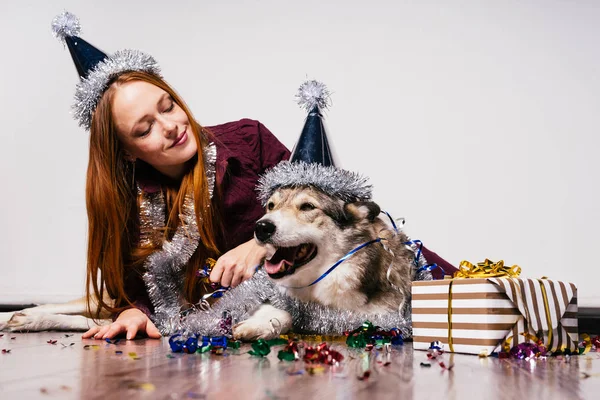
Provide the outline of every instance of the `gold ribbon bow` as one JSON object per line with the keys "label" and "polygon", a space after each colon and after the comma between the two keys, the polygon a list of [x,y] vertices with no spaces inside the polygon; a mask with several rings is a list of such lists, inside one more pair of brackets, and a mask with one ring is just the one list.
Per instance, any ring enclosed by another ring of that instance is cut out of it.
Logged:
{"label": "gold ribbon bow", "polygon": [[521,267],[514,265],[510,267],[504,265],[504,260],[494,263],[494,262],[488,259],[475,265],[465,260],[461,261],[458,271],[454,273],[453,278],[457,278],[461,279],[468,278],[473,278],[508,277],[514,278],[519,276],[521,272]]}
{"label": "gold ribbon bow", "polygon": [[[519,276],[521,272],[521,267],[514,265],[511,267],[504,266],[504,260],[495,263],[486,258],[486,260],[475,265],[465,260],[460,263],[458,271],[454,273],[453,278],[461,279],[472,278],[509,277],[514,278]],[[448,344],[451,352],[454,352],[452,334],[452,282],[450,281],[448,289]],[[508,346],[507,342],[504,346]]]}

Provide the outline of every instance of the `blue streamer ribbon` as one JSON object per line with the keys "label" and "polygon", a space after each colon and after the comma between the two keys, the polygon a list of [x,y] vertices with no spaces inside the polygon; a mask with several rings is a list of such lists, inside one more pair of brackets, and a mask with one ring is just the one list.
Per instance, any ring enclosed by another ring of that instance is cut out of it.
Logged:
{"label": "blue streamer ribbon", "polygon": [[[357,252],[364,248],[373,244],[378,243],[386,239],[380,238],[376,238],[376,239],[369,241],[358,246],[346,254],[330,267],[330,268],[314,281],[308,285],[304,286],[290,286],[280,285],[283,287],[290,289],[303,289],[314,285],[324,279],[341,264]],[[419,261],[422,255],[423,242],[419,240],[411,240],[403,243],[405,245],[409,245],[416,244],[418,247],[413,263],[417,269],[416,273],[423,271],[430,271],[436,268],[440,268],[445,275],[445,272],[443,269],[435,263],[429,264],[419,268]],[[382,210],[382,211],[390,220],[394,230],[397,234],[398,228],[392,216],[386,211]]]}
{"label": "blue streamer ribbon", "polygon": [[352,250],[345,255],[334,264],[325,272],[318,278],[310,284],[306,286],[288,286],[280,285],[286,288],[295,289],[300,289],[309,287],[314,285],[322,280],[326,277],[335,269],[342,263],[352,256],[354,254],[360,250],[372,244],[381,242],[384,239],[378,238],[362,244]]}

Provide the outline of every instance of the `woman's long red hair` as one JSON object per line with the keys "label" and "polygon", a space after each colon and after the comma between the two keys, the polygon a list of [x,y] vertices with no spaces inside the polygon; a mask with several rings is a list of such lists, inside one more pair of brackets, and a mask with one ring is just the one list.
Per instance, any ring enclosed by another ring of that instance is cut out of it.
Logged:
{"label": "woman's long red hair", "polygon": [[[195,268],[208,257],[219,256],[218,242],[221,229],[216,202],[212,202],[213,206],[207,207],[211,202],[204,164],[202,148],[212,139],[210,132],[196,123],[189,109],[173,89],[162,79],[154,75],[142,72],[127,72],[114,79],[100,100],[94,113],[90,133],[90,148],[86,187],[86,199],[88,219],[88,239],[86,293],[91,314],[97,317],[103,308],[112,313],[132,305],[131,293],[125,293],[125,280],[142,273],[143,260],[156,248],[139,248],[137,192],[134,182],[134,170],[125,160],[123,149],[118,138],[112,111],[112,99],[119,85],[136,80],[148,82],[166,91],[188,116],[191,130],[198,144],[198,154],[190,162],[190,168],[178,185],[163,184],[162,189],[165,195],[168,217],[164,237],[170,239],[178,224],[184,198],[187,193],[193,193],[201,243],[188,266],[184,297],[191,302],[197,301],[198,284],[194,272]],[[104,301],[105,290],[114,301],[114,306]],[[91,295],[98,299],[96,309],[92,310]],[[138,161],[139,169],[151,169],[148,165]]]}

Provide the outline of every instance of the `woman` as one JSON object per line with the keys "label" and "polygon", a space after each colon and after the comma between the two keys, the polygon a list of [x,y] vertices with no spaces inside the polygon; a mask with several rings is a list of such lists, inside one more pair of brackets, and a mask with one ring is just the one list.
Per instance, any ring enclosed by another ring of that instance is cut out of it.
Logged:
{"label": "woman", "polygon": [[[81,79],[76,91],[75,114],[81,126],[90,129],[90,156],[87,175],[86,194],[89,225],[87,271],[88,302],[92,296],[103,300],[105,292],[116,302],[112,306],[100,299],[96,314],[103,308],[115,313],[114,323],[106,326],[90,328],[82,338],[111,338],[124,332],[129,340],[142,332],[153,338],[160,338],[160,332],[150,319],[153,305],[157,314],[168,316],[182,303],[194,304],[210,295],[211,288],[200,281],[199,275],[208,258],[219,258],[210,274],[210,281],[220,283],[223,287],[235,286],[251,276],[264,257],[264,250],[252,240],[254,223],[264,213],[254,191],[258,176],[268,168],[289,157],[289,152],[261,123],[245,120],[208,128],[199,125],[183,101],[161,77],[154,58],[137,51],[124,51],[108,56],[78,37],[79,23],[73,15],[65,12],[53,20],[54,33],[69,47]],[[180,276],[180,287],[165,286],[160,274]]]}

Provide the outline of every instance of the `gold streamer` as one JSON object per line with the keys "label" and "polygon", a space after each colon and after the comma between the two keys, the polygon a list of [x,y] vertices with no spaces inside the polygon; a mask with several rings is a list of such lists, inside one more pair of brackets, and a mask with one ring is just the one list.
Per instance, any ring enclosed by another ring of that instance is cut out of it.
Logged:
{"label": "gold streamer", "polygon": [[348,336],[332,335],[324,335],[306,334],[302,334],[291,333],[287,334],[282,334],[278,337],[285,340],[296,339],[300,341],[320,343],[327,342],[346,342]]}
{"label": "gold streamer", "polygon": [[454,352],[452,336],[452,287],[453,281],[449,281],[448,294],[448,344],[450,351],[450,352]]}
{"label": "gold streamer", "polygon": [[514,265],[510,267],[504,265],[503,259],[496,263],[488,259],[475,265],[466,260],[460,261],[459,270],[454,273],[453,277],[462,279],[467,278],[475,279],[476,278],[503,277],[510,277],[515,278],[519,276],[521,272],[521,267]]}
{"label": "gold streamer", "polygon": [[590,351],[592,347],[592,343],[591,339],[589,335],[585,333],[583,333],[580,335],[580,339],[585,343],[585,348],[581,354],[586,354]]}

